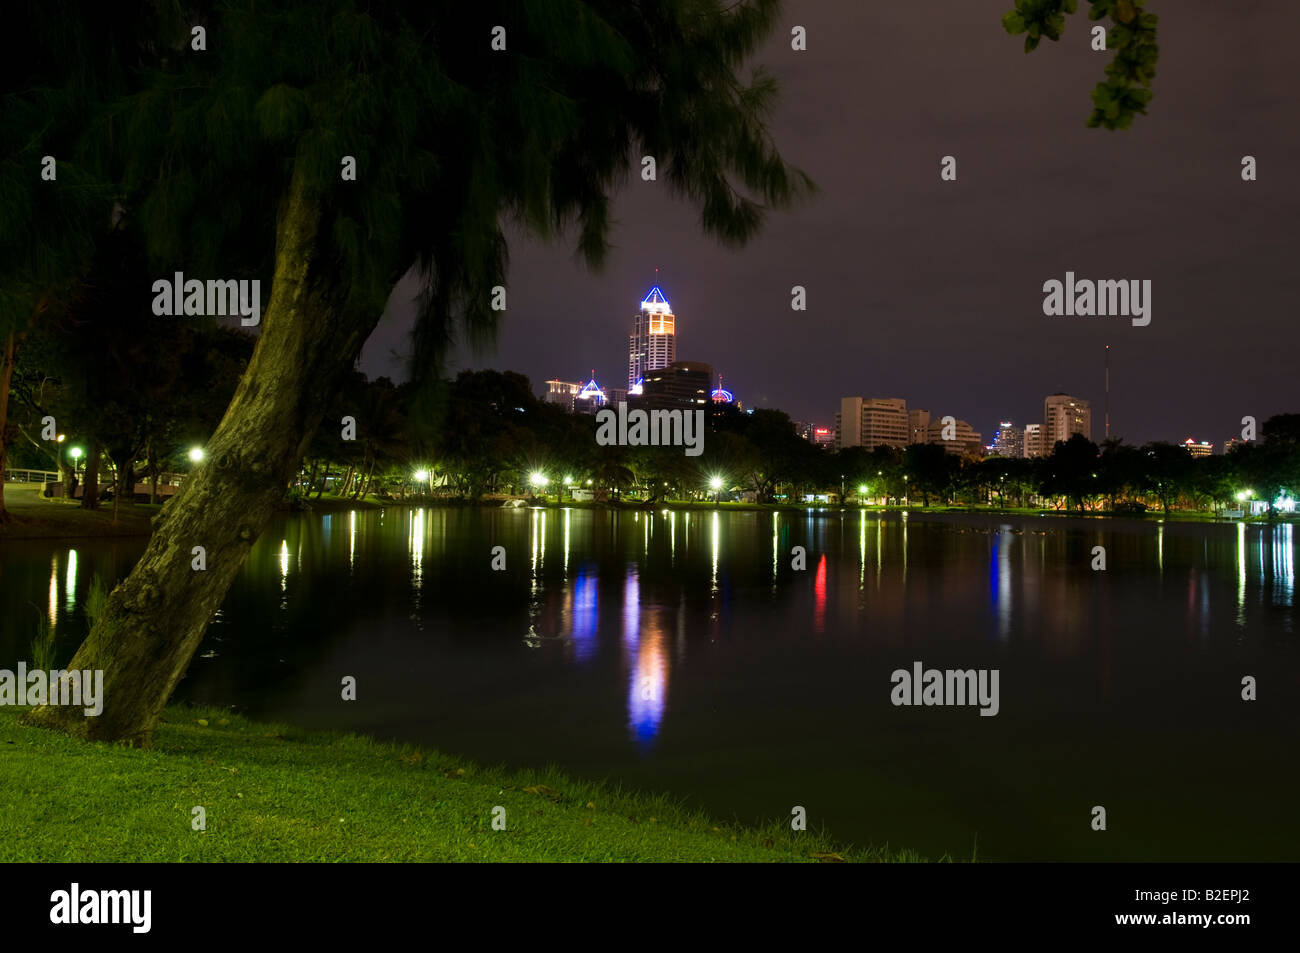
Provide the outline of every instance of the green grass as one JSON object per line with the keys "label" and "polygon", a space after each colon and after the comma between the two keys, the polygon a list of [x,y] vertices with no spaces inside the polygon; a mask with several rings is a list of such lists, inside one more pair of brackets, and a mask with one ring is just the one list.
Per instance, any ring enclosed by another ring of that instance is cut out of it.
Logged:
{"label": "green grass", "polygon": [[[304,731],[287,726],[255,722],[217,710],[170,707],[150,750],[87,742],[17,723],[21,709],[6,707],[0,713],[0,862],[205,861],[561,861],[904,862],[925,860],[910,851],[844,848],[813,832],[794,832],[785,818],[761,829],[717,822],[661,796],[645,796],[567,778],[556,770],[516,773],[476,765],[421,748],[380,742],[360,736]],[[206,810],[206,831],[192,830],[192,808]],[[505,807],[506,830],[492,829],[493,808]]]}
{"label": "green grass", "polygon": [[81,509],[79,503],[60,499],[47,500],[40,496],[41,486],[13,483],[5,485],[5,504],[10,520],[0,525],[0,542],[11,539],[45,539],[147,536],[151,533],[150,521],[163,505],[138,503],[131,506],[120,505],[115,522],[112,501],[101,502],[96,510]]}

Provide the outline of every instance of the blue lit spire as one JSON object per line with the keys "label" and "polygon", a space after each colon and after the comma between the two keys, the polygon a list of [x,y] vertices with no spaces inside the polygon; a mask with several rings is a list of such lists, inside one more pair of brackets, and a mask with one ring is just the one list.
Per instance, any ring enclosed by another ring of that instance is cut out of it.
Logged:
{"label": "blue lit spire", "polygon": [[641,302],[642,309],[648,306],[661,306],[665,310],[671,310],[671,307],[659,286],[655,285]]}

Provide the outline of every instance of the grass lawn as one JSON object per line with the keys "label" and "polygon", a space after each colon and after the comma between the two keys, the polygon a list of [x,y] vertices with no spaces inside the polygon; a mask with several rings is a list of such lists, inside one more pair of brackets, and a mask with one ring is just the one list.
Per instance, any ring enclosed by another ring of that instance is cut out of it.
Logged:
{"label": "grass lawn", "polygon": [[0,541],[10,539],[148,536],[151,532],[150,521],[161,508],[161,504],[120,505],[115,523],[112,500],[101,502],[97,510],[88,510],[71,501],[43,499],[40,495],[41,485],[9,483],[5,487],[5,505],[11,519],[0,526]]}
{"label": "grass lawn", "polygon": [[[282,725],[258,723],[217,710],[170,707],[150,750],[82,741],[17,723],[21,708],[2,707],[0,723],[0,862],[175,861],[742,861],[758,862],[919,861],[910,851],[845,849],[812,832],[792,832],[788,818],[761,830],[720,823],[663,798],[631,794],[564,777],[560,772],[516,773],[479,766],[427,750],[350,735],[308,732]],[[206,810],[206,830],[192,830],[192,808]],[[505,807],[505,830],[493,830],[493,808]]]}

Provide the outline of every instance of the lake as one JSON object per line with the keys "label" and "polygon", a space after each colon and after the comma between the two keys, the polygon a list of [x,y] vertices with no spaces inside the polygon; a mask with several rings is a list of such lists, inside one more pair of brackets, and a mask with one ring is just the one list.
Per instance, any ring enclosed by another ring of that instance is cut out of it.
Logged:
{"label": "lake", "polygon": [[[313,728],[350,730],[422,744],[484,762],[559,767],[573,775],[674,794],[718,817],[749,822],[789,818],[795,805],[840,840],[915,848],[927,856],[1003,860],[1295,860],[1300,852],[1297,739],[1300,729],[1300,675],[1295,602],[1296,535],[1292,526],[909,513],[684,511],[394,508],[279,517],[259,539],[217,616],[176,697]],[[87,630],[82,608],[93,575],[114,581],[128,572],[144,540],[0,542],[0,667],[15,668],[42,617],[54,624],[64,663]],[[894,671],[997,669],[998,712],[986,717],[973,705],[894,705]],[[357,679],[357,701],[340,699],[343,677]],[[1257,678],[1258,701],[1241,700],[1245,676]],[[1106,831],[1091,829],[1095,806],[1106,808]],[[806,549],[806,569],[792,568],[794,546]],[[1097,546],[1105,548],[1106,570],[1091,569]],[[491,568],[499,545],[506,568]]]}

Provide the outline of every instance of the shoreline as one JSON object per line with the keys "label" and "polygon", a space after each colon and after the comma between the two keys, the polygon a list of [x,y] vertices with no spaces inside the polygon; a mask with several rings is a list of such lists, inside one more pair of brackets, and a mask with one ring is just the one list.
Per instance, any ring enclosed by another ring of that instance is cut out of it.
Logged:
{"label": "shoreline", "polygon": [[[609,784],[576,780],[556,769],[515,771],[479,764],[430,749],[351,733],[315,731],[249,719],[220,709],[170,705],[149,749],[78,740],[60,733],[19,724],[20,708],[0,707],[0,737],[10,769],[3,799],[8,836],[0,840],[0,862],[530,862],[927,862],[914,851],[841,845],[814,830],[793,831],[788,817],[759,826],[724,822],[685,806],[679,797],[626,791]],[[85,824],[85,804],[95,804],[95,824]],[[205,829],[195,830],[196,807],[203,808]]]}
{"label": "shoreline", "polygon": [[[957,505],[905,506],[868,506],[828,504],[668,501],[649,503],[637,501],[561,501],[517,497],[523,508],[600,510],[614,512],[764,512],[896,516],[999,516],[1157,524],[1161,522],[1270,525],[1267,516],[1231,518],[1204,511],[1171,511],[1167,516],[1156,510],[1144,514],[1006,507]],[[152,519],[164,505],[138,503],[120,508],[114,523],[111,503],[91,512],[70,503],[41,499],[37,491],[18,483],[7,486],[6,503],[11,521],[0,525],[0,544],[11,540],[113,538],[148,538],[152,532]],[[282,512],[303,514],[374,510],[409,507],[503,509],[505,500],[472,501],[443,499],[380,500],[373,497],[355,500],[327,497],[294,505],[286,504]],[[1273,523],[1300,523],[1300,516],[1281,514]]]}

